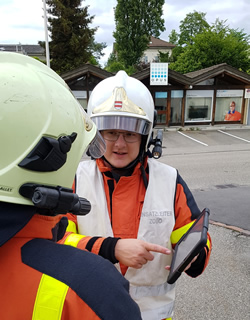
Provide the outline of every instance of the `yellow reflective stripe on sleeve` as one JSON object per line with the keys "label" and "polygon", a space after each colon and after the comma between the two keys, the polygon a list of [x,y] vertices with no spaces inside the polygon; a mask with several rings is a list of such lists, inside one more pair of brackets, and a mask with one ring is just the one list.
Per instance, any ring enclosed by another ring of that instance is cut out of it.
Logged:
{"label": "yellow reflective stripe on sleeve", "polygon": [[76,247],[77,247],[78,242],[83,238],[85,237],[84,235],[76,234],[73,233],[69,235],[66,239],[64,243],[64,244],[69,245]]}
{"label": "yellow reflective stripe on sleeve", "polygon": [[[66,295],[69,287],[62,282],[56,279],[45,274],[43,274],[41,278],[34,306],[32,320],[60,320],[61,318],[63,308]],[[77,234],[70,234],[67,238],[64,244],[74,246],[72,247],[77,247],[78,242],[85,236]]]}
{"label": "yellow reflective stripe on sleeve", "polygon": [[42,278],[41,278],[37,294],[33,312],[32,320],[60,320],[61,318],[64,303],[67,292],[69,287],[62,282],[58,281],[58,280],[47,275],[43,274]]}
{"label": "yellow reflective stripe on sleeve", "polygon": [[170,239],[172,244],[176,244],[180,239],[190,228],[196,220],[195,220],[191,222],[182,227],[175,230],[171,233],[171,235]]}
{"label": "yellow reflective stripe on sleeve", "polygon": [[211,245],[209,239],[207,239],[207,243],[206,244],[209,250],[210,250]]}
{"label": "yellow reflective stripe on sleeve", "polygon": [[68,225],[66,231],[69,232],[77,233],[77,230],[76,225],[73,221],[69,220],[68,221]]}

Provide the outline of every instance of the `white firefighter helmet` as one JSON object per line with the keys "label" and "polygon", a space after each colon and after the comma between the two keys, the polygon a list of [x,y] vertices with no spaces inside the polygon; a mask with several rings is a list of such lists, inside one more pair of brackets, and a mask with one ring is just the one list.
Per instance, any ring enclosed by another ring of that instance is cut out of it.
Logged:
{"label": "white firefighter helmet", "polygon": [[[0,201],[13,203],[33,205],[32,201],[19,194],[21,186],[28,183],[46,186],[60,186],[71,189],[78,164],[86,148],[92,143],[90,150],[96,151],[95,146],[97,146],[96,137],[97,130],[94,124],[83,110],[62,78],[42,63],[32,58],[16,53],[8,53],[0,52],[0,134],[1,138],[0,145]],[[101,156],[103,153],[94,156]]]}
{"label": "white firefighter helmet", "polygon": [[95,123],[99,130],[116,129],[136,132],[140,134],[148,136],[146,146],[148,144],[152,131],[154,119],[154,103],[150,92],[144,84],[135,78],[128,76],[125,71],[120,71],[114,76],[106,79],[97,84],[91,94],[88,105],[88,114]]}

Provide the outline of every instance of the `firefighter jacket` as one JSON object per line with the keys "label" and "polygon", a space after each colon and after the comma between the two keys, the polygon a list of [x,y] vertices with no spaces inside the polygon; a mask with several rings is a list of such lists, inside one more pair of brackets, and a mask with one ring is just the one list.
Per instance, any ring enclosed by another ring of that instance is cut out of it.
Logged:
{"label": "firefighter jacket", "polygon": [[[61,216],[44,216],[35,213],[35,208],[31,206],[17,205],[0,202],[0,257],[1,261],[0,268],[0,282],[1,298],[0,319],[11,320],[15,319],[52,320],[106,319],[110,320],[125,319],[141,319],[139,308],[129,295],[128,289],[130,284],[124,279],[110,262],[94,254],[66,245],[61,245],[54,242],[63,236],[68,223],[66,218]],[[79,235],[73,235],[72,243],[68,239],[66,243],[74,246],[78,241]]]}
{"label": "firefighter jacket", "polygon": [[[77,216],[78,233],[83,234],[105,236],[112,236],[124,238],[136,238],[168,247],[174,246],[191,225],[200,212],[190,191],[175,169],[150,158],[146,166],[149,179],[147,190],[145,190],[138,163],[132,175],[128,176],[122,176],[116,181],[112,176],[102,160],[81,162],[77,172],[76,192],[81,196],[86,197],[91,203],[92,209],[88,216]],[[172,317],[175,297],[174,285],[170,285],[166,283],[168,272],[164,267],[171,264],[171,256],[162,255],[156,253],[153,261],[148,263],[138,270],[121,266],[122,272],[130,282],[130,294],[140,307],[143,319],[147,320],[154,319],[158,320]],[[208,241],[196,264],[189,274],[193,276],[199,275],[205,267],[208,261],[209,255],[210,241]]]}

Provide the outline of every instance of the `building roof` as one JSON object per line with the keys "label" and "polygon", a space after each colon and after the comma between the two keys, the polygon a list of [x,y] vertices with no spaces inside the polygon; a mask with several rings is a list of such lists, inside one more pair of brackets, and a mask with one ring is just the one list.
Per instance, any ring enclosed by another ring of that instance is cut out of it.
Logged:
{"label": "building roof", "polygon": [[[173,84],[188,85],[189,85],[190,81],[191,80],[184,75],[173,70],[169,69],[168,70],[168,76],[170,80]],[[143,70],[133,74],[131,76],[141,81],[146,78],[149,78],[150,76],[150,67],[148,67]]]}
{"label": "building roof", "polygon": [[203,81],[207,79],[219,76],[224,77],[226,76],[247,84],[249,84],[250,80],[250,75],[235,68],[231,66],[226,63],[222,63],[220,64],[211,66],[211,67],[206,68],[192,72],[187,73],[184,75],[191,79],[193,85],[194,84],[195,84]]}
{"label": "building roof", "polygon": [[175,45],[173,44],[160,39],[156,38],[152,36],[151,35],[151,39],[148,47],[152,49],[155,48],[159,48],[163,49],[164,48],[171,49],[175,47]]}
{"label": "building roof", "polygon": [[45,54],[45,50],[39,45],[25,45],[18,43],[20,44],[0,44],[0,51],[14,52],[18,52],[29,55],[29,56],[34,55],[43,55]]}
{"label": "building roof", "polygon": [[101,79],[105,79],[106,78],[114,75],[114,74],[98,67],[88,63],[87,63],[80,67],[75,69],[71,71],[66,72],[62,74],[61,75],[61,76],[66,82],[71,80],[76,79],[89,72],[90,73],[97,77]]}
{"label": "building roof", "polygon": [[[215,78],[221,78],[228,82],[238,84],[242,83],[246,85],[250,85],[250,75],[226,64],[225,62],[221,64],[215,65],[207,68],[185,74],[180,73],[170,69],[168,70],[168,74],[169,80],[172,85],[178,85],[186,87],[190,85],[195,85],[199,83],[208,79]],[[67,82],[71,81],[80,77],[85,74],[89,73],[95,76],[100,79],[104,79],[114,75],[114,74],[98,67],[87,63],[80,67],[71,71],[65,73],[60,76]],[[143,81],[150,77],[150,67],[142,70],[131,75],[133,77],[141,81]]]}
{"label": "building roof", "polygon": [[[186,74],[182,74],[170,69],[168,71],[168,75],[169,79],[172,84],[189,85],[195,85],[199,83],[208,79],[215,78],[224,78],[224,80],[229,82],[233,84],[238,84],[242,83],[246,85],[250,85],[250,75],[224,63],[216,65]],[[146,78],[150,77],[150,67],[147,68],[131,75],[131,76],[141,81]]]}

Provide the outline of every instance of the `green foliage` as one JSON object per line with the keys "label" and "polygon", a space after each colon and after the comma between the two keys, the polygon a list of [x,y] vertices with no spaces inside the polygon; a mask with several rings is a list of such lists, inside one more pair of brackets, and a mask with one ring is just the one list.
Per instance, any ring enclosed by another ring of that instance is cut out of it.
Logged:
{"label": "green foliage", "polygon": [[189,44],[185,47],[183,52],[178,57],[177,61],[169,66],[174,70],[183,73],[185,73],[197,70],[221,63],[226,63],[236,68],[246,72],[250,68],[249,45],[247,41],[248,37],[240,31],[230,29],[226,26],[224,21],[216,20],[215,24],[207,30],[193,37],[193,44]]}
{"label": "green foliage", "polygon": [[95,42],[93,37],[90,42],[89,48],[91,52],[93,57],[97,60],[98,60],[105,55],[104,54],[102,51],[107,47],[107,44],[103,42],[99,43]]}
{"label": "green foliage", "polygon": [[91,56],[89,59],[88,63],[89,63],[96,66],[101,67],[101,66],[97,60],[94,56]]}
{"label": "green foliage", "polygon": [[169,37],[169,42],[173,44],[178,45],[179,40],[179,36],[177,32],[175,32],[177,31],[173,29],[170,34]]}
{"label": "green foliage", "polygon": [[168,52],[164,53],[164,52],[159,51],[159,61],[162,62],[172,62],[173,60],[172,55]]}
{"label": "green foliage", "polygon": [[143,53],[146,49],[149,43],[151,35],[157,37],[159,36],[161,32],[165,30],[164,23],[164,18],[162,20],[164,0],[117,0],[117,5],[115,9],[115,14],[116,30],[113,35],[116,41],[116,49],[118,56],[118,60],[125,65],[126,68],[138,64]]}
{"label": "green foliage", "polygon": [[113,61],[113,62],[109,64],[109,65],[105,67],[105,71],[106,69],[107,71],[115,73],[119,71],[120,70],[125,70],[125,69],[124,65],[120,62],[116,61]]}
{"label": "green foliage", "polygon": [[46,62],[42,60],[38,57],[34,56],[31,57],[34,58],[34,59],[39,61],[40,62],[44,64],[46,64]]}
{"label": "green foliage", "polygon": [[[200,13],[195,11],[192,13],[190,13],[186,15],[185,19],[180,21],[180,27],[179,25],[180,33],[179,35],[173,28],[169,36],[169,42],[174,44],[177,46],[176,47],[172,49],[172,53],[170,62],[174,63],[175,62],[176,62],[178,58],[184,51],[185,46],[189,44],[192,44],[193,40],[193,39],[196,35],[201,33],[209,28],[209,25],[205,19],[206,13]],[[171,67],[173,67],[173,64],[171,64]]]}
{"label": "green foliage", "polygon": [[55,70],[59,74],[76,68],[87,62],[96,60],[102,55],[101,50],[106,46],[103,44],[96,44],[94,41],[94,35],[97,29],[89,27],[94,17],[88,15],[88,7],[81,7],[82,0],[47,0],[48,14],[48,19],[49,25],[48,29],[50,32],[51,41],[49,45],[51,62],[51,68]]}
{"label": "green foliage", "polygon": [[[210,26],[209,27],[205,20],[205,13],[196,13],[186,15],[188,17],[181,22],[179,39],[176,46],[172,51],[172,62],[169,67],[173,70],[177,71],[181,73],[186,73],[201,69],[222,63],[226,63],[243,71],[248,72],[250,68],[250,56],[249,35],[245,34],[243,30],[231,29],[226,25],[226,21],[216,19],[215,23]],[[172,31],[170,35],[175,42],[177,38],[177,33]]]}
{"label": "green foliage", "polygon": [[116,61],[114,61],[112,62],[104,68],[106,69],[104,70],[110,71],[108,72],[116,73],[120,70],[125,70],[128,75],[130,75],[136,72],[137,70],[132,66],[131,66],[127,68],[120,62]]}
{"label": "green foliage", "polygon": [[105,67],[109,67],[109,64],[110,66],[113,62],[117,62],[118,61],[116,55],[112,52],[109,56],[109,57],[105,66]]}
{"label": "green foliage", "polygon": [[187,14],[184,20],[181,20],[179,28],[180,30],[179,41],[179,45],[188,44],[188,43],[192,44],[193,43],[193,39],[196,35],[201,33],[206,30],[210,27],[205,18],[206,14],[207,13],[200,13],[196,11],[192,13]]}

